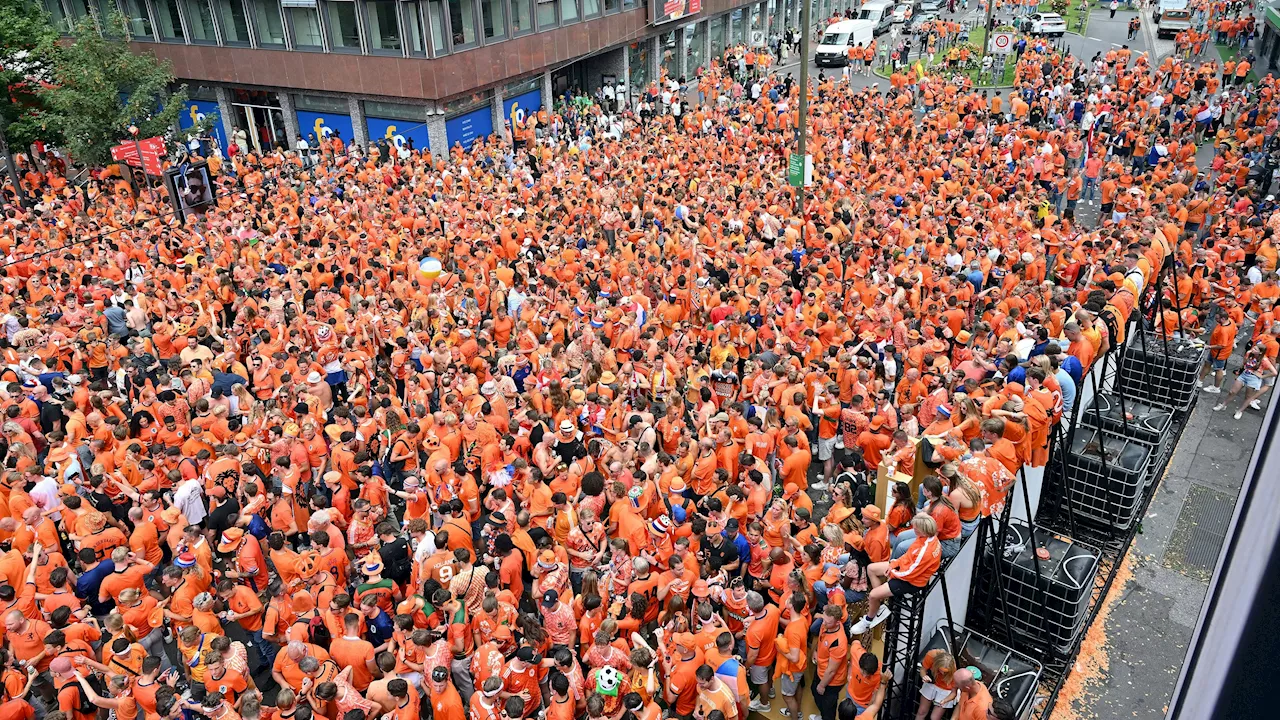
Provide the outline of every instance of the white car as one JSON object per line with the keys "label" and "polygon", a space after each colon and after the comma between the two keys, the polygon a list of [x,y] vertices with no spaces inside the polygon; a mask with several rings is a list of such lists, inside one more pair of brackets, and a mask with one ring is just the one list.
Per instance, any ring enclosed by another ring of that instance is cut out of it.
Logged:
{"label": "white car", "polygon": [[907,4],[899,4],[893,8],[892,15],[892,22],[895,24],[901,24],[907,21],[912,16],[912,6]]}
{"label": "white car", "polygon": [[1048,35],[1061,36],[1065,34],[1067,30],[1067,23],[1061,15],[1053,13],[1035,13],[1030,16],[1030,33],[1034,35]]}

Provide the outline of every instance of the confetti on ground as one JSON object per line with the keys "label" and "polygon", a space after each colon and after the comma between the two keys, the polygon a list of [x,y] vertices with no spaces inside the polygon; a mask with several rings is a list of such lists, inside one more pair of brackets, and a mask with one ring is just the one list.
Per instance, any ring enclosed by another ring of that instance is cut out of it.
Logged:
{"label": "confetti on ground", "polygon": [[1123,598],[1126,586],[1132,578],[1132,554],[1127,554],[1117,572],[1109,593],[1087,631],[1075,663],[1064,684],[1051,716],[1052,720],[1091,720],[1099,716],[1091,709],[1090,691],[1103,685],[1108,675],[1109,663],[1107,624],[1111,611]]}

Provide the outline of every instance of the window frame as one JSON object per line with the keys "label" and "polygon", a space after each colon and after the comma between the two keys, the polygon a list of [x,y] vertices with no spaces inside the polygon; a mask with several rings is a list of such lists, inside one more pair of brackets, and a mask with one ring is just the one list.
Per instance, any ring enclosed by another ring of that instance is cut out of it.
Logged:
{"label": "window frame", "polygon": [[[230,47],[253,47],[255,42],[253,29],[252,14],[248,5],[248,0],[209,0],[220,45]],[[224,28],[221,8],[214,6],[223,3],[232,4],[238,2],[244,14],[246,26],[247,39],[242,41],[232,41],[228,39],[228,34]]]}
{"label": "window frame", "polygon": [[[284,9],[279,0],[244,0],[249,14],[250,36],[253,48],[277,50],[281,49],[292,50],[292,38],[289,26],[285,17]],[[263,42],[263,34],[259,26],[257,6],[270,2],[275,4],[282,30],[282,40],[280,44]]]}
{"label": "window frame", "polygon": [[[323,15],[319,10],[319,2],[315,8],[286,8],[281,4],[281,13],[285,24],[286,36],[286,45],[289,50],[304,52],[331,52]],[[299,45],[296,37],[292,14],[286,11],[291,9],[306,10],[313,10],[316,14],[321,42],[321,46],[307,45]]]}
{"label": "window frame", "polygon": [[[322,32],[328,53],[336,54],[355,55],[367,54],[366,35],[362,14],[362,8],[363,4],[354,0],[317,0],[317,7],[320,19]],[[344,4],[352,5],[357,31],[357,47],[339,46],[335,44],[332,33],[333,29],[330,20],[329,5]]]}
{"label": "window frame", "polygon": [[446,26],[445,38],[450,47],[450,53],[454,53],[484,46],[484,37],[479,0],[455,0],[460,3],[469,1],[472,5],[472,27],[475,39],[471,42],[456,43],[453,39],[454,36],[451,13],[448,6],[452,0],[443,0],[443,16]]}
{"label": "window frame", "polygon": [[514,16],[514,4],[522,0],[506,0],[507,22],[507,37],[510,38],[522,37],[537,32],[537,27],[536,10],[537,0],[523,0],[528,3],[529,9],[529,28],[516,31],[513,20]]}
{"label": "window frame", "polygon": [[408,57],[408,46],[405,36],[405,28],[403,8],[399,7],[404,0],[377,0],[381,2],[393,2],[397,8],[393,14],[397,27],[397,35],[401,48],[393,50],[374,47],[369,20],[369,15],[375,4],[372,0],[359,0],[358,4],[361,9],[359,20],[363,26],[362,35],[362,41],[366,54],[385,57]]}

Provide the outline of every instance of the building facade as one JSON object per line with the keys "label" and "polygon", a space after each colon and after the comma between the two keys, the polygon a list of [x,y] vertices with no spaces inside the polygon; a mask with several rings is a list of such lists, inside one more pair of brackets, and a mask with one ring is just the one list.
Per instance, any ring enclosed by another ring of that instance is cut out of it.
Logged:
{"label": "building facade", "polygon": [[[573,89],[592,94],[610,84],[622,98],[633,97],[666,72],[670,77],[695,77],[697,70],[735,44],[765,45],[772,36],[798,24],[799,0],[41,0],[55,21],[64,27],[86,15],[103,16],[117,10],[125,16],[136,48],[171,62],[176,76],[190,87],[191,101],[180,123],[186,128],[203,115],[217,112],[216,134],[223,147],[233,135],[244,138],[251,149],[338,134],[344,141],[361,143],[384,137],[441,155],[457,143],[464,146],[507,125],[513,113],[537,111]],[[813,18],[825,18],[861,4],[858,0],[814,0]]]}

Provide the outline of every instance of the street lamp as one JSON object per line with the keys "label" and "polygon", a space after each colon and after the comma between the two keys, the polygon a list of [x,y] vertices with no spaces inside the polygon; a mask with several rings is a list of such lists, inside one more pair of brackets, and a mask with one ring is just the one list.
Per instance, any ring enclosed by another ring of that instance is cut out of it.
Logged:
{"label": "street lamp", "polygon": [[[796,212],[803,222],[805,172],[807,165],[807,132],[809,60],[811,13],[811,0],[801,0],[800,22],[801,26],[800,53],[801,57],[800,64],[798,119],[798,154],[800,158],[800,178],[796,188]],[[803,224],[801,228],[803,243]]]}
{"label": "street lamp", "polygon": [[[139,141],[139,137],[140,130],[135,124],[131,124],[127,129],[128,133],[132,138],[140,169],[142,173],[144,182],[148,190],[150,190],[150,181],[147,175]],[[139,195],[143,189],[139,186]]]}

